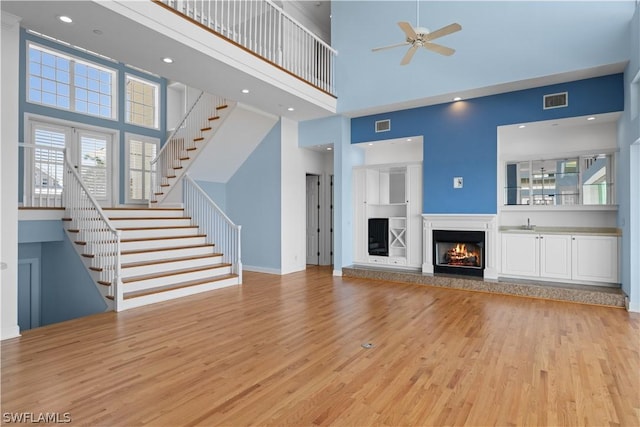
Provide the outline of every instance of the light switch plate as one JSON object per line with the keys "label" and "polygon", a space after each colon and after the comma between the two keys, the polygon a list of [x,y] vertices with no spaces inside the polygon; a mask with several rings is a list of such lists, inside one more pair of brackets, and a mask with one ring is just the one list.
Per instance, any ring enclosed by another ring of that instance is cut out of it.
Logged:
{"label": "light switch plate", "polygon": [[453,187],[457,189],[459,188],[463,188],[463,177],[454,177],[453,180]]}

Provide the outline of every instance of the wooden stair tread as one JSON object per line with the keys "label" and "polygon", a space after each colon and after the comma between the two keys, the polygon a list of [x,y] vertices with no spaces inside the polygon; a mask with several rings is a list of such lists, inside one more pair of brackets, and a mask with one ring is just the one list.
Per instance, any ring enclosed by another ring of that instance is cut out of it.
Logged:
{"label": "wooden stair tread", "polygon": [[186,151],[190,151],[197,150],[197,147],[190,147],[186,148]]}
{"label": "wooden stair tread", "polygon": [[[124,220],[143,220],[147,221],[152,220],[150,221],[157,220],[172,220],[187,219],[191,219],[191,217],[177,216],[175,217],[110,217],[109,220],[117,221]],[[159,209],[155,209],[153,210],[157,210]]]}
{"label": "wooden stair tread", "polygon": [[201,128],[202,133],[203,132],[212,130],[212,127],[204,127],[206,128]]}
{"label": "wooden stair tread", "polygon": [[206,237],[206,234],[197,234],[195,235],[185,235],[177,236],[155,237],[147,238],[125,239],[121,239],[121,243],[125,243],[144,241],[167,240],[174,239],[189,238]]}
{"label": "wooden stair tread", "polygon": [[169,175],[167,176],[163,177],[169,179],[176,178],[176,175]]}
{"label": "wooden stair tread", "polygon": [[193,141],[197,142],[202,141],[206,138],[202,137],[197,137],[199,138],[194,138]]}
{"label": "wooden stair tread", "polygon": [[190,160],[190,157],[180,157],[179,160],[182,161]]}
{"label": "wooden stair tread", "polygon": [[157,227],[159,226],[153,227],[121,227],[117,228],[118,230],[125,231],[137,231],[156,230],[160,230],[183,229],[198,228],[198,226],[188,225],[184,226],[171,226]]}
{"label": "wooden stair tread", "polygon": [[144,261],[129,263],[125,263],[121,265],[121,268],[129,268],[145,266],[161,264],[173,262],[204,259],[207,258],[215,258],[220,257],[224,254],[220,253],[211,253],[213,254],[198,255],[182,257],[170,258],[155,260]]}
{"label": "wooden stair tread", "polygon": [[[106,208],[102,208],[103,211],[116,211],[129,210],[133,211],[142,210],[153,210],[147,207],[139,206],[141,207],[126,207]],[[169,211],[182,211],[185,209],[183,208],[166,208],[162,207],[164,208],[154,208],[153,211],[160,211],[164,210]]]}
{"label": "wooden stair tread", "polygon": [[154,279],[182,274],[186,273],[203,271],[206,270],[213,270],[232,266],[228,263],[220,263],[222,264],[217,264],[205,266],[174,270],[159,273],[155,273],[125,278],[122,279],[122,282],[126,284],[127,283]]}
{"label": "wooden stair tread", "polygon": [[179,246],[164,248],[156,248],[140,250],[136,250],[122,251],[120,255],[127,255],[145,253],[151,252],[168,251],[172,250],[193,249],[205,247],[214,247],[214,244],[202,244],[200,245],[193,245]]}
{"label": "wooden stair tread", "polygon": [[216,116],[208,118],[209,121],[217,120],[220,119],[220,116]]}
{"label": "wooden stair tread", "polygon": [[[209,278],[200,279],[184,282],[178,284],[165,286],[141,291],[129,292],[124,294],[124,299],[128,299],[145,296],[152,295],[158,293],[204,284],[239,277],[235,274],[225,274],[225,275],[209,277]],[[110,299],[114,298],[110,296],[106,297]]]}
{"label": "wooden stair tread", "polygon": [[217,110],[224,109],[228,108],[228,105],[226,104],[221,105],[216,107]]}

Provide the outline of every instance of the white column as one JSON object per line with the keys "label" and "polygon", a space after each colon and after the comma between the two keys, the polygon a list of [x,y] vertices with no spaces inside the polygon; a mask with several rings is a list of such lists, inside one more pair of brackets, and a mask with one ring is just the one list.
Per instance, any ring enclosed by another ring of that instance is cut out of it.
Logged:
{"label": "white column", "polygon": [[17,258],[18,240],[17,232],[18,218],[18,187],[16,183],[18,176],[18,145],[19,67],[19,18],[3,11],[1,17],[2,22],[0,88],[1,110],[0,168],[1,185],[0,210],[0,268],[1,339],[13,338],[20,335],[18,326],[17,275],[18,262]]}

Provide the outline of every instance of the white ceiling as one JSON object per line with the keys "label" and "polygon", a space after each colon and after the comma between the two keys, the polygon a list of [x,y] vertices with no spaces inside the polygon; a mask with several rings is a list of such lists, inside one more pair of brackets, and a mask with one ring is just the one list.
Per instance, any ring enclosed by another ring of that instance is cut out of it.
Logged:
{"label": "white ceiling", "polygon": [[[396,42],[401,34],[395,22],[399,20],[414,20],[416,3],[412,1],[334,1],[333,8],[330,1],[276,1],[299,21],[326,37],[332,37],[333,45],[338,48],[337,68],[339,84],[338,112],[350,117],[447,102],[455,95],[469,98],[620,72],[624,70],[627,61],[614,55],[615,61],[599,61],[613,48],[605,43],[592,43],[598,50],[582,45],[577,33],[590,34],[587,39],[606,39],[608,35],[594,32],[615,29],[619,39],[633,11],[633,6],[610,8],[618,12],[598,21],[593,7],[585,7],[592,12],[583,19],[574,12],[583,2],[542,2],[530,1],[466,2],[461,1],[439,2],[422,1],[421,14],[436,27],[460,19],[464,31],[447,37],[446,42],[458,50],[452,58],[421,52],[407,68],[397,65],[404,52],[394,50],[377,53],[370,52],[372,47]],[[150,29],[113,11],[113,4],[142,4],[149,8],[159,8],[149,0],[91,1],[0,1],[1,10],[22,17],[22,26],[135,66],[176,81],[250,105],[268,113],[301,121],[330,116],[331,111],[308,97],[297,95],[263,79],[259,73],[240,71],[229,64]],[[573,16],[572,20],[564,21],[547,13],[556,3],[566,16]],[[76,19],[72,25],[64,25],[55,18],[66,13]],[[177,61],[169,66],[158,59],[165,56],[175,57]],[[242,88],[251,88],[251,94],[241,95]],[[503,16],[511,16],[514,22],[504,23]],[[564,22],[566,34],[556,28]],[[564,50],[549,51],[561,43]],[[561,58],[564,69],[554,66]],[[571,69],[573,53],[578,63]],[[353,20],[355,11],[363,19]],[[513,50],[503,48],[507,40]],[[516,67],[525,72],[512,73]],[[333,19],[327,18],[330,11],[334,14]],[[537,33],[528,28],[541,28]],[[292,112],[287,110],[291,105],[296,109]],[[626,4],[635,4],[630,0],[624,0]],[[527,30],[518,30],[526,24]]]}

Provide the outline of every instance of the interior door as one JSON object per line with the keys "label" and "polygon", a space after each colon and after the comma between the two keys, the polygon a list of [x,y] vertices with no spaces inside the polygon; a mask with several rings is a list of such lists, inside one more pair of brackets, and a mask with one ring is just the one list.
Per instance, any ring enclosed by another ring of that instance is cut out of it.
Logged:
{"label": "interior door", "polygon": [[320,204],[319,199],[320,177],[315,175],[306,175],[306,200],[307,222],[306,232],[307,240],[307,264],[315,265],[319,265],[319,258],[320,252],[319,241],[320,231],[319,218]]}

